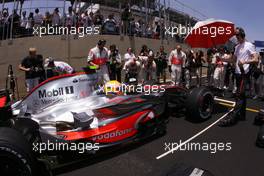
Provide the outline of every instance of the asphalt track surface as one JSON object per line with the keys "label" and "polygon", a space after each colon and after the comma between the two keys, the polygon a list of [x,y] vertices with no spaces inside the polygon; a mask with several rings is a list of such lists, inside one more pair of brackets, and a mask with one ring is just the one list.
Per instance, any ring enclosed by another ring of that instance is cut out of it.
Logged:
{"label": "asphalt track surface", "polygon": [[[192,122],[188,120],[183,116],[179,114],[175,114],[171,116],[167,128],[167,133],[160,137],[156,137],[147,141],[142,144],[137,143],[126,146],[108,154],[94,159],[89,159],[54,170],[54,174],[62,176],[86,176],[90,175],[103,176],[125,176],[165,176],[169,172],[173,172],[184,166],[188,167],[192,166],[200,169],[208,170],[216,176],[264,176],[263,158],[264,160],[264,149],[255,146],[255,141],[259,127],[253,124],[256,113],[248,111],[246,121],[241,121],[233,127],[219,127],[217,124],[210,128],[202,134],[190,142],[203,144],[204,143],[231,143],[231,151],[219,151],[212,153],[215,150],[207,151],[175,151],[171,154],[169,154],[158,160],[155,158],[164,153],[167,152],[165,143],[177,143],[182,142],[193,136],[223,116],[229,109],[231,109],[217,104],[213,117],[205,122],[199,123]],[[264,107],[264,102],[259,100],[253,100],[249,99],[247,107],[255,109],[259,109],[259,107]]]}

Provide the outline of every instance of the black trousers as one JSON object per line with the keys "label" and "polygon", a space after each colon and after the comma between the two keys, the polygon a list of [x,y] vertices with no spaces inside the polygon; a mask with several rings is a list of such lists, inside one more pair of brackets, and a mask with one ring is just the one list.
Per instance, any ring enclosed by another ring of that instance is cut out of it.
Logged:
{"label": "black trousers", "polygon": [[237,86],[236,99],[236,107],[235,105],[234,110],[240,117],[245,118],[246,116],[246,106],[247,102],[246,97],[246,86],[248,82],[249,84],[250,78],[250,74],[248,73],[246,74],[235,74],[236,86]]}
{"label": "black trousers", "polygon": [[110,73],[109,77],[110,75],[110,80],[116,80],[120,82],[121,82],[121,68],[118,68],[114,66],[110,66]]}

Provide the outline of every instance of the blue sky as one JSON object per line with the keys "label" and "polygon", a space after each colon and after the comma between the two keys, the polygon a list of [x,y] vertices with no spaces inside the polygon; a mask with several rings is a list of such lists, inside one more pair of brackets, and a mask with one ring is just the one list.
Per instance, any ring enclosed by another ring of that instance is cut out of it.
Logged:
{"label": "blue sky", "polygon": [[187,12],[201,19],[206,19],[200,15],[192,10],[179,4],[177,1],[181,2],[201,12],[210,18],[222,19],[227,20],[233,22],[237,26],[244,28],[246,32],[247,36],[246,38],[251,42],[255,40],[260,40],[264,41],[264,1],[262,0],[231,0],[180,0],[174,1],[176,0],[166,0],[167,4],[170,1],[170,6],[171,6],[179,10]]}

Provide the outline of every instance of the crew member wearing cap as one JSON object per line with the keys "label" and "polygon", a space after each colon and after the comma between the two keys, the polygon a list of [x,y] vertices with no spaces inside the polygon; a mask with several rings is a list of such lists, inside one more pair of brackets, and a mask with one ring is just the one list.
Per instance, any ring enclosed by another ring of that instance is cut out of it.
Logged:
{"label": "crew member wearing cap", "polygon": [[19,66],[19,69],[25,72],[25,79],[27,92],[30,92],[34,87],[38,85],[42,78],[44,78],[43,58],[42,55],[37,55],[36,52],[36,48],[29,48],[29,56],[28,56],[24,58]]}
{"label": "crew member wearing cap", "polygon": [[50,57],[49,57],[45,59],[45,63],[44,65],[46,72],[46,78],[49,78],[57,75],[64,74],[70,74],[74,72],[74,70],[68,63],[60,61],[54,61],[54,59]]}
{"label": "crew member wearing cap", "polygon": [[105,40],[99,40],[96,47],[92,48],[89,53],[87,60],[87,62],[89,66],[94,66],[98,68],[98,81],[101,82],[105,83],[109,81],[109,73],[108,69],[107,64],[109,61],[108,51],[107,48],[104,47],[106,42]]}
{"label": "crew member wearing cap", "polygon": [[258,56],[254,45],[246,40],[245,37],[245,31],[241,28],[236,28],[235,33],[238,43],[236,47],[235,46],[235,51],[233,57],[231,58],[226,59],[222,59],[222,61],[230,62],[234,62],[235,64],[235,77],[237,86],[236,101],[236,106],[234,107],[234,111],[228,115],[225,119],[221,120],[220,125],[221,126],[228,126],[236,124],[237,121],[241,120],[245,120],[246,116],[246,103],[245,86],[245,82],[250,80],[250,74],[249,70],[250,64],[254,64],[258,62]]}
{"label": "crew member wearing cap", "polygon": [[180,84],[181,77],[183,64],[184,63],[186,59],[186,55],[182,50],[181,46],[179,45],[177,45],[175,50],[172,50],[169,56],[168,63],[169,67],[169,71],[171,74],[172,83],[178,85]]}

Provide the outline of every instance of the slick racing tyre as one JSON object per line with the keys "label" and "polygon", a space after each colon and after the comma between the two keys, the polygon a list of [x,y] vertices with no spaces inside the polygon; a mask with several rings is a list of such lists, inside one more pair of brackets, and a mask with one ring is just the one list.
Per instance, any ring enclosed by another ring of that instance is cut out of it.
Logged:
{"label": "slick racing tyre", "polygon": [[260,129],[257,136],[256,145],[259,147],[264,148],[264,126],[263,124],[260,128]]}
{"label": "slick racing tyre", "polygon": [[201,121],[209,119],[211,116],[213,111],[214,101],[213,94],[208,88],[204,87],[198,87],[200,88],[195,88],[191,90],[188,97],[187,96],[186,105],[186,115],[188,119],[192,119],[196,121]]}
{"label": "slick racing tyre", "polygon": [[259,112],[255,118],[254,123],[256,125],[260,125],[258,126],[264,125],[264,110],[262,109],[260,109]]}
{"label": "slick racing tyre", "polygon": [[22,134],[15,130],[10,128],[8,128],[2,127],[4,128],[0,128],[0,164],[1,176],[32,176],[36,175],[36,167],[37,163],[35,157],[34,157],[30,146]]}

